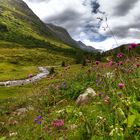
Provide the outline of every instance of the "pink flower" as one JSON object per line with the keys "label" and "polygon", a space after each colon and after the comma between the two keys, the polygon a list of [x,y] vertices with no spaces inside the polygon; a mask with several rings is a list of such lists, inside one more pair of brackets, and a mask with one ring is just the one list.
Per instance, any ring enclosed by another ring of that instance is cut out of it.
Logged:
{"label": "pink flower", "polygon": [[96,61],[96,65],[99,65],[100,61]]}
{"label": "pink flower", "polygon": [[131,45],[132,48],[136,48],[138,45],[139,44],[133,43]]}
{"label": "pink flower", "polygon": [[108,62],[108,65],[111,66],[113,65],[113,61],[112,60]]}
{"label": "pink flower", "polygon": [[121,83],[119,83],[118,86],[121,90],[122,89],[125,87],[125,84]]}
{"label": "pink flower", "polygon": [[33,76],[33,74],[29,74],[28,77],[28,78],[32,78]]}
{"label": "pink flower", "polygon": [[117,56],[118,58],[122,58],[124,55],[123,53],[118,53]]}
{"label": "pink flower", "polygon": [[52,122],[52,126],[57,128],[58,127],[64,126],[64,121],[62,120],[56,120]]}
{"label": "pink flower", "polygon": [[123,65],[123,62],[121,60],[119,63],[118,61],[118,65]]}
{"label": "pink flower", "polygon": [[128,45],[128,49],[131,50],[132,48],[131,44],[129,47]]}
{"label": "pink flower", "polygon": [[138,45],[139,44],[133,43],[129,46],[128,47],[129,50],[136,48]]}

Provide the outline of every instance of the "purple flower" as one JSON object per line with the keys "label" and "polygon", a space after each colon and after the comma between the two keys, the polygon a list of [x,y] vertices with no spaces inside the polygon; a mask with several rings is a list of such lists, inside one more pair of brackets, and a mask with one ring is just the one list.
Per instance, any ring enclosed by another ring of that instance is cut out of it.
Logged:
{"label": "purple flower", "polygon": [[42,116],[40,115],[35,119],[35,123],[41,124],[41,122]]}
{"label": "purple flower", "polygon": [[36,122],[39,124],[41,124],[41,121]]}

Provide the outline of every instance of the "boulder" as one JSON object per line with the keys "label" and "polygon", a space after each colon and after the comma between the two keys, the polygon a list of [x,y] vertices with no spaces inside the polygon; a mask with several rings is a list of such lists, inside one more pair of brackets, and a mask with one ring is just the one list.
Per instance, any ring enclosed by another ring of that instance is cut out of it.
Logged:
{"label": "boulder", "polygon": [[79,105],[83,105],[87,103],[94,97],[97,95],[95,91],[91,88],[87,88],[85,92],[83,94],[79,95],[79,96],[76,101],[76,104]]}

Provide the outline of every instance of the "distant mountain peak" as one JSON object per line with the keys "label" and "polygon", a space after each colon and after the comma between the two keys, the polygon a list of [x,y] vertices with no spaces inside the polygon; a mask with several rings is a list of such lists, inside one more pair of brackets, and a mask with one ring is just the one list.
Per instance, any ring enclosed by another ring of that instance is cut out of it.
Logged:
{"label": "distant mountain peak", "polygon": [[89,46],[85,45],[82,41],[79,40],[79,41],[74,40],[70,35],[66,29],[62,27],[54,25],[55,24],[49,23],[49,24],[47,23],[46,25],[53,33],[56,37],[65,43],[71,46],[82,49],[83,50],[89,52],[96,52],[100,51],[96,49],[91,46]]}

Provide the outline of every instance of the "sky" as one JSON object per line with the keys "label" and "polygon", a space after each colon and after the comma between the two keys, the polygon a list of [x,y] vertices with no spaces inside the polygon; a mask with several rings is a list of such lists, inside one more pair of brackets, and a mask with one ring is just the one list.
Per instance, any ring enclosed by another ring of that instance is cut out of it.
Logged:
{"label": "sky", "polygon": [[73,38],[78,41],[79,40],[86,44],[94,47],[98,49],[107,50],[111,49],[123,44],[132,43],[140,43],[140,14],[139,10],[140,4],[140,0],[24,0],[33,11],[40,19],[46,23],[52,23],[59,26],[65,27]]}

